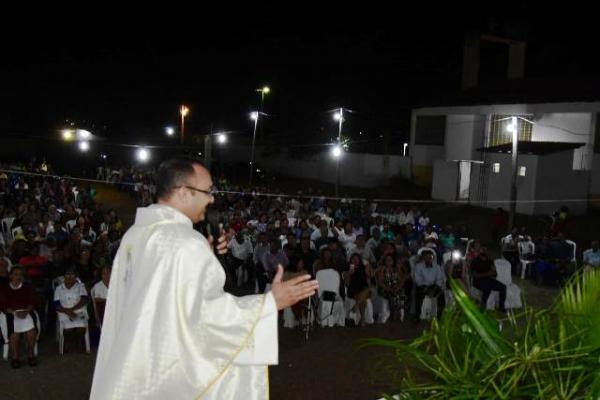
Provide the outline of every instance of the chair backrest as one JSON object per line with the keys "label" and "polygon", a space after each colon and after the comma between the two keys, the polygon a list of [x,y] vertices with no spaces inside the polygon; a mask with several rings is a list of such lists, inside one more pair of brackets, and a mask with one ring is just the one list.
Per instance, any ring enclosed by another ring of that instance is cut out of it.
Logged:
{"label": "chair backrest", "polygon": [[509,234],[508,236],[502,237],[500,241],[501,249],[504,249],[505,244],[507,244],[511,239],[511,235]]}
{"label": "chair backrest", "polygon": [[11,233],[11,228],[13,223],[15,219],[14,217],[10,217],[2,219],[2,227],[1,225],[2,231],[3,233],[7,234]]}
{"label": "chair backrest", "polygon": [[73,219],[66,222],[66,224],[67,228],[69,232],[70,233],[72,229],[76,226],[77,222],[76,219]]}
{"label": "chair backrest", "polygon": [[470,249],[472,245],[475,240],[476,239],[471,239],[467,241],[467,243],[465,251],[465,258],[469,253]]}
{"label": "chair backrest", "polygon": [[11,230],[11,234],[13,239],[17,237],[16,236],[23,233],[22,227],[16,227]]}
{"label": "chair backrest", "polygon": [[319,296],[325,291],[335,292],[337,297],[339,295],[340,281],[340,276],[338,272],[333,269],[330,268],[318,271],[316,275],[316,279],[319,284],[318,293],[319,291]]}
{"label": "chair backrest", "polygon": [[574,263],[576,263],[576,258],[577,246],[575,242],[570,240],[566,240],[566,244],[567,242],[573,249],[573,253],[571,261]]}
{"label": "chair backrest", "polygon": [[535,244],[531,241],[522,241],[518,243],[518,249],[520,258],[521,257],[528,254],[535,254]]}
{"label": "chair backrest", "polygon": [[496,279],[502,283],[507,286],[512,283],[511,270],[511,265],[509,261],[505,259],[494,259],[494,265],[496,269],[497,275]]}

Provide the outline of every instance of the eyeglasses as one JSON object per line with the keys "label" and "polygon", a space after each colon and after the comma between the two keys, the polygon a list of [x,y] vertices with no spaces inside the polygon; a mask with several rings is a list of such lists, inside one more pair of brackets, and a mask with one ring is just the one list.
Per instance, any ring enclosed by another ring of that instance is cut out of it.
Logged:
{"label": "eyeglasses", "polygon": [[209,190],[205,190],[196,188],[191,186],[185,185],[180,185],[182,186],[178,186],[174,187],[174,189],[183,187],[197,192],[203,193],[210,196],[216,196],[217,193],[218,195],[218,189],[214,188],[212,188]]}

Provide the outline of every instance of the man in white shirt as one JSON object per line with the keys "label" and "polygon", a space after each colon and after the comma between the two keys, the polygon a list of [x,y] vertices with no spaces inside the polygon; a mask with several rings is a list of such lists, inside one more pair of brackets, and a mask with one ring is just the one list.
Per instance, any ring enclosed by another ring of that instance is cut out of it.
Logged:
{"label": "man in white shirt", "polygon": [[234,265],[233,267],[235,272],[237,287],[240,287],[247,282],[248,278],[250,265],[249,263],[251,259],[253,251],[251,242],[248,237],[244,233],[244,231],[240,231],[235,236],[234,240],[230,240],[228,247],[231,251],[234,258]]}
{"label": "man in white shirt", "polygon": [[353,231],[352,224],[347,222],[342,232],[338,235],[338,239],[341,245],[346,251],[352,246],[353,246],[356,240],[356,235]]}
{"label": "man in white shirt", "polygon": [[433,251],[425,251],[422,255],[422,261],[418,263],[415,268],[415,276],[414,281],[417,289],[416,296],[416,320],[419,321],[420,312],[425,295],[432,297],[437,299],[437,304],[438,318],[440,317],[445,305],[444,290],[444,275],[439,265],[433,262]]}

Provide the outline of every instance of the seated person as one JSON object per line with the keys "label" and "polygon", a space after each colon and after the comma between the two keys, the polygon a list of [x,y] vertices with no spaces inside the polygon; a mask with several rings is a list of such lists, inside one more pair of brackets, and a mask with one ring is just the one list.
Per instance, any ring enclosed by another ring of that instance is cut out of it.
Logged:
{"label": "seated person", "polygon": [[364,327],[365,323],[364,319],[367,302],[371,295],[371,292],[369,286],[369,274],[366,267],[363,263],[359,254],[355,253],[350,258],[349,265],[349,269],[345,274],[348,286],[347,295],[356,301],[351,311],[355,313],[360,312],[360,320],[359,325]]}
{"label": "seated person", "polygon": [[583,253],[583,263],[584,267],[591,267],[596,268],[600,267],[600,240],[593,240],[591,243],[591,248],[587,250]]}
{"label": "seated person", "polygon": [[100,271],[101,276],[101,280],[95,284],[91,291],[92,297],[95,307],[98,326],[102,327],[102,324],[105,308],[111,272],[111,268],[107,266],[103,266]]}
{"label": "seated person", "polygon": [[438,318],[440,317],[445,305],[443,285],[444,278],[443,273],[439,265],[433,262],[433,253],[430,251],[424,251],[422,254],[422,261],[418,263],[415,268],[415,277],[414,282],[416,286],[416,321],[420,320],[420,314],[423,301],[426,295],[437,299],[437,304]]}
{"label": "seated person", "polygon": [[379,290],[379,294],[389,302],[390,311],[392,320],[399,320],[401,311],[406,305],[406,300],[405,289],[407,281],[410,279],[410,275],[403,266],[400,259],[396,264],[392,255],[388,255],[384,259],[382,266],[377,271],[377,279]]}
{"label": "seated person", "polygon": [[12,368],[20,368],[19,349],[19,338],[22,333],[26,338],[28,354],[28,365],[35,366],[37,362],[34,352],[38,328],[35,322],[35,315],[33,312],[36,302],[36,298],[32,287],[24,282],[24,272],[21,267],[16,266],[11,269],[9,276],[9,285],[0,288],[1,308],[6,315],[8,334],[12,356],[11,364]]}
{"label": "seated person", "polygon": [[64,282],[55,289],[54,298],[54,303],[60,323],[63,324],[65,336],[72,334],[84,336],[88,323],[87,305],[88,295],[84,284],[78,278],[77,268],[70,267],[66,271],[64,277]]}
{"label": "seated person", "polygon": [[492,290],[499,292],[500,297],[499,312],[506,312],[505,308],[506,292],[506,286],[497,280],[496,279],[497,273],[493,261],[488,256],[486,249],[482,248],[478,257],[471,262],[471,271],[473,278],[473,286],[482,292],[480,307],[484,311],[487,305],[487,301]]}
{"label": "seated person", "polygon": [[32,281],[36,281],[44,278],[46,265],[48,264],[48,260],[46,257],[40,256],[40,244],[36,242],[29,247],[29,255],[23,257],[19,260],[18,264],[22,266],[25,270],[27,275]]}

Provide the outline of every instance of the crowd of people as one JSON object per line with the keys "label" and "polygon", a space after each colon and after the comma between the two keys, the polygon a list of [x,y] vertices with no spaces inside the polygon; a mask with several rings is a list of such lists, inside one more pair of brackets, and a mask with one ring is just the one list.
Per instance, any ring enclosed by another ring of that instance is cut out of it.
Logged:
{"label": "crowd of people", "polygon": [[[37,362],[34,344],[43,328],[53,333],[55,324],[59,324],[67,337],[77,342],[89,325],[90,320],[100,319],[107,290],[103,290],[108,284],[112,259],[116,253],[124,228],[123,223],[115,211],[105,208],[95,200],[96,192],[93,187],[66,179],[58,179],[49,173],[49,168],[43,169],[29,165],[2,165],[3,171],[13,171],[0,173],[0,218],[2,225],[0,241],[0,321],[2,340],[10,343],[11,363],[14,368],[21,367],[19,337],[25,336],[27,344],[27,362],[34,367]],[[90,292],[98,295],[91,299]]]}
{"label": "crowd of people", "polygon": [[[223,178],[215,182],[219,190],[207,221],[196,227],[203,232],[222,226],[229,236],[229,252],[222,260],[227,276],[226,289],[235,292],[264,292],[280,264],[290,276],[306,272],[314,276],[325,270],[335,271],[340,277],[339,296],[354,300],[350,311],[359,316],[358,325],[368,324],[367,309],[376,299],[385,299],[392,320],[402,319],[404,314],[412,312],[415,322],[421,319],[424,299],[435,302],[438,316],[446,306],[449,278],[454,278],[469,292],[471,287],[479,288],[482,308],[492,292],[498,291],[500,299],[498,309],[503,312],[506,286],[497,280],[493,254],[470,235],[469,227],[463,224],[440,227],[431,220],[427,210],[407,205],[329,199],[311,191],[290,197],[270,188],[258,187],[251,191],[231,185]],[[92,323],[99,328],[110,281],[110,267],[125,227],[116,212],[97,202],[94,186],[49,176],[47,164],[45,170],[28,166],[5,166],[6,170],[19,170],[23,173],[0,173],[0,218],[2,222],[0,241],[0,310],[4,318],[3,341],[9,342],[13,368],[20,367],[20,336],[25,338],[28,364],[36,365],[35,343],[43,326],[52,333],[57,324],[73,337],[81,338]],[[513,275],[521,268],[523,258],[535,262],[531,275],[539,284],[561,282],[575,270],[575,248],[565,240],[564,223],[569,214],[564,212],[556,218],[558,227],[534,242],[524,229],[515,229],[500,239],[502,255],[513,265]],[[131,169],[114,173],[109,169],[99,169],[96,178],[111,182],[132,193],[140,207],[152,203],[155,190],[152,170]],[[590,249],[583,252],[582,265],[600,267],[599,241],[593,241]],[[297,320],[305,318],[306,307],[301,304],[291,310]],[[532,251],[522,251],[527,243],[533,243]],[[502,224],[495,215],[494,229]],[[24,175],[33,169],[41,175]],[[378,315],[378,322],[386,322]]]}

